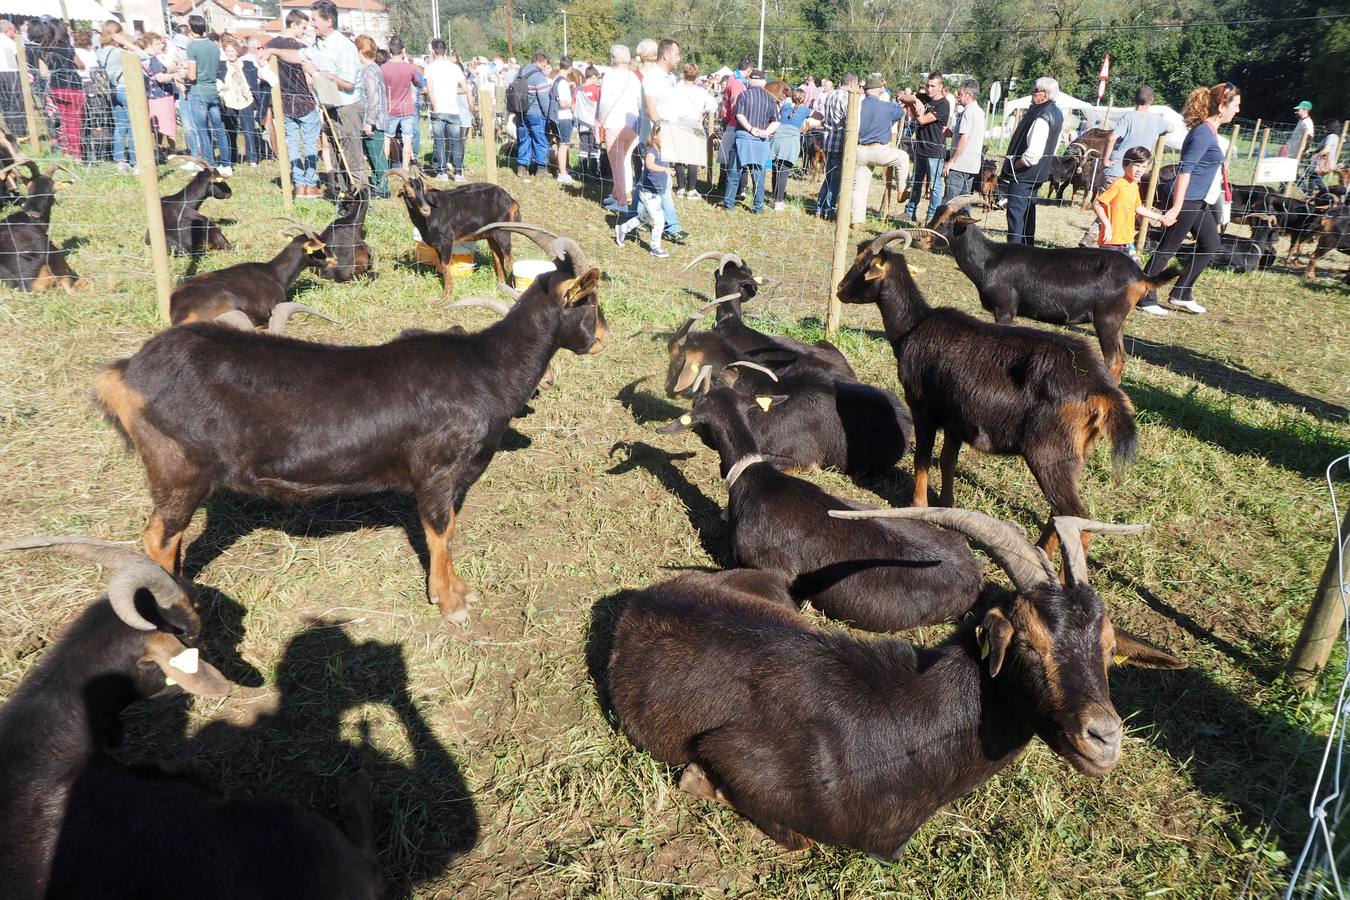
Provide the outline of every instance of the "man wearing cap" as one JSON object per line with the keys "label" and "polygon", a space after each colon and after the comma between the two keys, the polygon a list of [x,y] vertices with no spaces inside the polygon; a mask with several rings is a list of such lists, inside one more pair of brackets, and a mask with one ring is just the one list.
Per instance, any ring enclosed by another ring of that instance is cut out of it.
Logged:
{"label": "man wearing cap", "polygon": [[734,208],[743,168],[754,167],[755,190],[753,208],[755,214],[763,213],[765,182],[764,172],[770,157],[770,138],[778,126],[778,108],[774,97],[764,89],[765,77],[762,70],[755,69],[750,72],[749,86],[735,101],[735,142],[727,172],[723,204],[728,211]]}
{"label": "man wearing cap", "polygon": [[906,114],[903,105],[882,100],[880,95],[885,88],[879,75],[868,75],[865,84],[865,95],[860,108],[858,146],[852,196],[851,222],[854,226],[864,223],[873,167],[888,168],[894,166],[898,168],[898,184],[906,184],[910,164],[908,153],[890,144],[892,127]]}
{"label": "man wearing cap", "polygon": [[1295,126],[1285,144],[1278,154],[1283,157],[1296,157],[1305,134],[1309,143],[1313,139],[1314,123],[1310,115],[1312,105],[1309,101],[1303,100],[1294,107],[1297,119]]}

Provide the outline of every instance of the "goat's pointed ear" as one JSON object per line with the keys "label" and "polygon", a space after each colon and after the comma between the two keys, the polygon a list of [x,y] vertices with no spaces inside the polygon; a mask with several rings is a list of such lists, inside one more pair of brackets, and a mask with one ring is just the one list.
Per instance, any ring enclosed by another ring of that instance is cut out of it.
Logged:
{"label": "goat's pointed ear", "polygon": [[310,239],[304,245],[304,249],[306,253],[313,254],[322,252],[327,248],[323,241]]}
{"label": "goat's pointed ear", "polygon": [[997,676],[1002,667],[1007,649],[1011,642],[1015,629],[1001,609],[995,608],[988,611],[981,625],[977,627],[976,632],[980,645],[981,659],[987,658],[991,678]]}
{"label": "goat's pointed ear", "polygon": [[166,686],[177,685],[187,692],[198,696],[219,697],[227,696],[234,686],[215,668],[201,659],[196,648],[188,648],[171,635],[164,633],[156,633],[149,638],[141,662],[158,666],[166,681]]}
{"label": "goat's pointed ear", "polygon": [[955,217],[955,222],[956,222],[962,225],[970,225],[977,224],[977,220],[964,212],[960,212]]}
{"label": "goat's pointed ear", "polygon": [[664,434],[673,434],[688,430],[695,424],[695,419],[691,411],[683,414],[676,419],[656,429],[657,433]]}
{"label": "goat's pointed ear", "polygon": [[[568,278],[563,278],[559,283],[561,301],[563,306],[568,307],[595,300],[597,295],[600,273],[597,268],[592,268]],[[566,263],[569,268],[572,264],[569,258]]]}
{"label": "goat's pointed ear", "polygon": [[889,268],[889,263],[884,257],[878,256],[872,259],[865,275],[865,281],[871,281],[883,279],[886,275]]}
{"label": "goat's pointed ear", "polygon": [[1145,640],[1119,627],[1114,627],[1116,643],[1113,659],[1113,664],[1155,669],[1183,669],[1188,667],[1188,662],[1175,656]]}

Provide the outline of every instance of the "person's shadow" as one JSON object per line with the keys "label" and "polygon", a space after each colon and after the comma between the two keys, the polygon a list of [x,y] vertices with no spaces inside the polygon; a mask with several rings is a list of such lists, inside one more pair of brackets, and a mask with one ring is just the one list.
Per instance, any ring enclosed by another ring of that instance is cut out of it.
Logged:
{"label": "person's shadow", "polygon": [[277,668],[275,705],[262,696],[253,703],[236,701],[233,719],[217,719],[189,737],[187,702],[179,703],[166,718],[163,708],[145,707],[147,721],[133,724],[153,729],[147,740],[137,741],[156,762],[171,770],[175,764],[209,770],[213,784],[233,794],[277,797],[340,824],[339,801],[343,780],[361,770],[371,777],[375,842],[386,898],[411,897],[416,884],[440,876],[478,841],[479,823],[473,798],[458,765],[430,729],[409,693],[407,670],[401,645],[353,641],[339,625],[319,620],[291,639]]}

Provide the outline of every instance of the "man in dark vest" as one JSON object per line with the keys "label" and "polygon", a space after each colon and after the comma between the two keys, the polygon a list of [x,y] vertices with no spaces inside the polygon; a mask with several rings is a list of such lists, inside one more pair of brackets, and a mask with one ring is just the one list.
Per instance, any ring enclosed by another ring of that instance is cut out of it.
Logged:
{"label": "man in dark vest", "polygon": [[1034,197],[1041,184],[1048,180],[1050,164],[1062,129],[1063,117],[1055,102],[1058,91],[1058,81],[1047,76],[1036,79],[1031,99],[1032,103],[1012,136],[1000,177],[1001,186],[1007,202],[1008,243],[1034,244],[1036,222]]}

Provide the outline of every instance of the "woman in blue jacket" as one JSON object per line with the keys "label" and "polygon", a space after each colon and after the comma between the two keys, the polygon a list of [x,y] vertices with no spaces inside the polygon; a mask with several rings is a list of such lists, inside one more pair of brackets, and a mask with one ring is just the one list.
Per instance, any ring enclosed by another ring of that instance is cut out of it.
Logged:
{"label": "woman in blue jacket", "polygon": [[[1195,249],[1172,289],[1169,299],[1171,307],[1194,314],[1203,314],[1207,309],[1192,298],[1192,286],[1212,260],[1220,245],[1217,212],[1220,202],[1231,197],[1224,162],[1224,153],[1218,141],[1218,128],[1230,122],[1240,109],[1240,92],[1235,84],[1226,83],[1192,90],[1185,104],[1183,116],[1190,130],[1183,144],[1170,206],[1163,214],[1164,233],[1147,269],[1151,278],[1164,271],[1187,235],[1195,235]],[[1167,310],[1158,305],[1156,295],[1151,294],[1139,303],[1140,310],[1157,315],[1167,315]]]}

